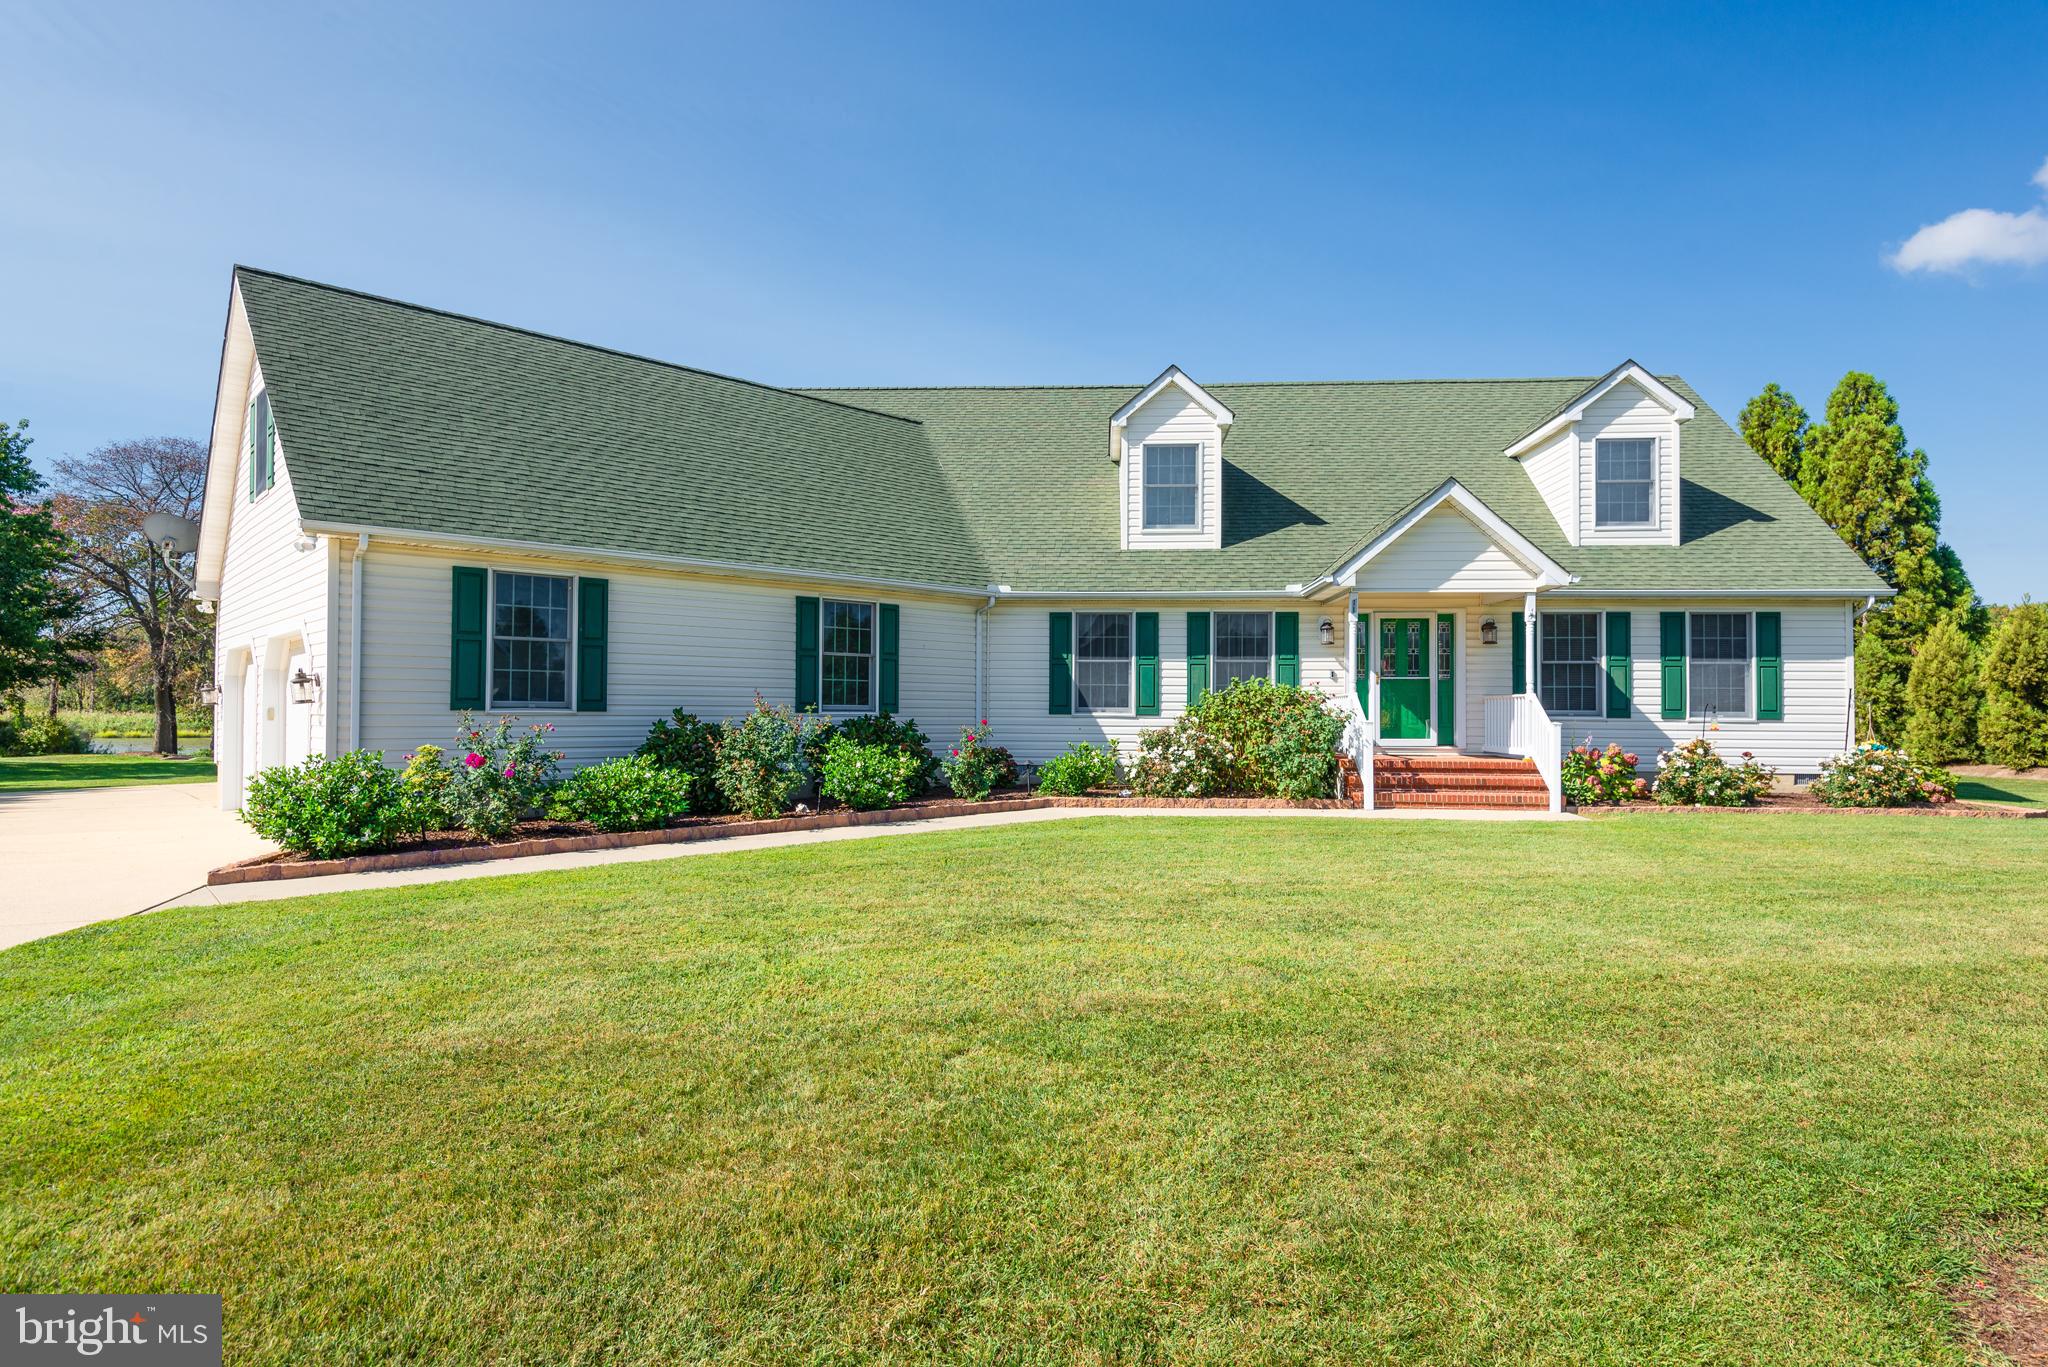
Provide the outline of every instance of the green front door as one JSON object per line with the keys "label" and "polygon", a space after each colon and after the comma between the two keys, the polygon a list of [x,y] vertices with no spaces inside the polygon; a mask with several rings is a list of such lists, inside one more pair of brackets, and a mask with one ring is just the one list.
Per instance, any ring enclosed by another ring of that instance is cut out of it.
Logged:
{"label": "green front door", "polygon": [[1378,735],[1385,740],[1427,740],[1431,734],[1431,622],[1425,617],[1384,617],[1375,619],[1379,657],[1380,721]]}

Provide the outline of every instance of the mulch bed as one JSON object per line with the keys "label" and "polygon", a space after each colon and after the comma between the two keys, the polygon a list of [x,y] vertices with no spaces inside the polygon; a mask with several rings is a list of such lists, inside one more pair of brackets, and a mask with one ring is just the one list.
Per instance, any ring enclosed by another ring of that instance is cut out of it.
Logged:
{"label": "mulch bed", "polygon": [[937,818],[1064,807],[1175,809],[1226,808],[1318,810],[1350,809],[1354,804],[1333,799],[1298,802],[1267,798],[1140,798],[1105,792],[1073,797],[1040,796],[1024,788],[999,791],[983,802],[972,802],[953,797],[929,797],[886,809],[863,811],[840,807],[764,820],[738,815],[687,817],[655,830],[603,834],[585,823],[538,821],[521,823],[507,838],[495,842],[465,831],[432,832],[377,853],[338,858],[323,858],[279,852],[226,865],[209,872],[208,885],[219,886],[252,882],[428,867],[564,853],[735,838],[741,836],[927,820]]}

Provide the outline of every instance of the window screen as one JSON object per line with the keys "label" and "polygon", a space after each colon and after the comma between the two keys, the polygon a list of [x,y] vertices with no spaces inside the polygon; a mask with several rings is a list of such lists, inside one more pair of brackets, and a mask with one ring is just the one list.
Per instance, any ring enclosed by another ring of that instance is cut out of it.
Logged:
{"label": "window screen", "polygon": [[1269,679],[1271,675],[1272,652],[1271,615],[1267,613],[1219,612],[1214,615],[1213,686],[1220,691],[1239,679]]}
{"label": "window screen", "polygon": [[1749,713],[1750,619],[1746,613],[1695,613],[1690,618],[1689,666],[1690,682],[1688,693],[1693,717],[1718,716],[1745,716]]}
{"label": "window screen", "polygon": [[1075,711],[1080,712],[1130,711],[1132,679],[1132,620],[1128,613],[1097,613],[1077,612],[1074,616],[1076,641],[1075,685]]}
{"label": "window screen", "polygon": [[1652,439],[1598,440],[1595,455],[1595,526],[1647,525],[1652,522],[1654,443]]}
{"label": "window screen", "polygon": [[1540,614],[1539,697],[1546,711],[1556,714],[1593,714],[1599,710],[1601,668],[1599,634],[1601,616],[1598,612]]}
{"label": "window screen", "polygon": [[821,604],[821,703],[825,709],[866,709],[872,705],[874,626],[874,604],[827,600]]}
{"label": "window screen", "polygon": [[1192,444],[1182,445],[1146,445],[1143,449],[1143,525],[1146,529],[1191,528],[1197,525],[1197,504],[1196,495],[1199,448]]}

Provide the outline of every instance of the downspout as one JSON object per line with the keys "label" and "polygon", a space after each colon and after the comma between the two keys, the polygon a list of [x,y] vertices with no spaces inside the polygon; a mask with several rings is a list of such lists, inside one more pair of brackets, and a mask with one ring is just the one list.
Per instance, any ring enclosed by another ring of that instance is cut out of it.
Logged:
{"label": "downspout", "polygon": [[998,601],[997,594],[990,593],[983,604],[976,610],[975,659],[975,715],[973,720],[977,722],[988,716],[985,694],[986,615]]}
{"label": "downspout", "polygon": [[369,543],[369,533],[361,532],[358,536],[351,577],[351,619],[349,693],[350,715],[349,744],[351,750],[362,750],[362,678],[364,599],[364,563]]}

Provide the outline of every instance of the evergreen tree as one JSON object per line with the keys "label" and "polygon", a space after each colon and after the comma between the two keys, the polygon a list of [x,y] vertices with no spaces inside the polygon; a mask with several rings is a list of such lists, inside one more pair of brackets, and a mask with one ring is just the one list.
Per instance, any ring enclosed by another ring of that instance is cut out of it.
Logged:
{"label": "evergreen tree", "polygon": [[1990,762],[2023,769],[2048,763],[2048,606],[2027,601],[2005,615],[1991,638],[1983,666],[1984,703],[1979,725],[1979,737],[1982,756]]}
{"label": "evergreen tree", "polygon": [[70,590],[62,573],[68,540],[56,526],[48,504],[28,501],[43,485],[27,458],[26,421],[13,426],[0,421],[0,695],[24,686],[68,677],[82,665],[77,652],[94,644],[87,636],[70,633],[68,625],[79,609],[78,596]]}
{"label": "evergreen tree", "polygon": [[1906,690],[1909,713],[1905,731],[1906,747],[1915,758],[1937,764],[1965,762],[1975,757],[1977,717],[1982,697],[1972,645],[1956,613],[1942,615],[1924,637],[1912,659]]}
{"label": "evergreen tree", "polygon": [[1789,482],[1797,484],[1809,423],[1808,413],[1791,395],[1774,383],[1770,383],[1745,405],[1739,417],[1739,429],[1749,445]]}

